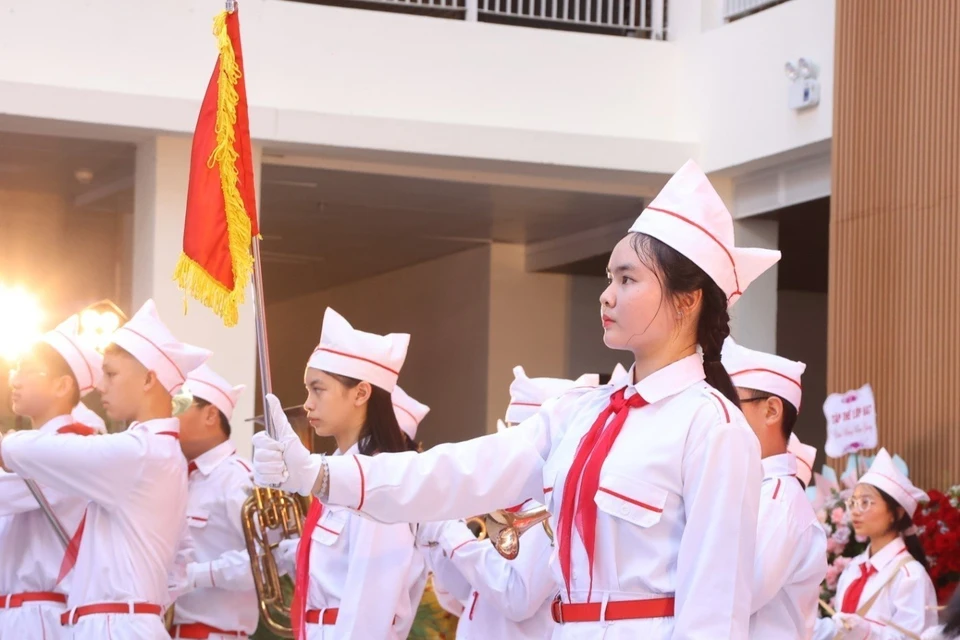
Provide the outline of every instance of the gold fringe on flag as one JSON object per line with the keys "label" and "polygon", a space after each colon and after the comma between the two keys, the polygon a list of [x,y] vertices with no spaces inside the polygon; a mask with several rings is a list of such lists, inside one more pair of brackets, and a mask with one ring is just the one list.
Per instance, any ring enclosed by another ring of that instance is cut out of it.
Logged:
{"label": "gold fringe on flag", "polygon": [[244,301],[244,291],[251,279],[254,262],[250,252],[251,224],[238,188],[239,174],[237,167],[238,154],[235,148],[235,128],[239,98],[236,86],[241,74],[227,29],[226,21],[229,13],[225,10],[215,17],[213,32],[217,39],[220,53],[220,68],[218,80],[218,100],[215,130],[217,144],[207,162],[209,168],[218,167],[225,208],[229,248],[233,267],[234,289],[230,290],[214,278],[200,265],[185,254],[181,254],[173,276],[183,290],[211,309],[222,318],[226,326],[235,326],[238,320],[239,307]]}

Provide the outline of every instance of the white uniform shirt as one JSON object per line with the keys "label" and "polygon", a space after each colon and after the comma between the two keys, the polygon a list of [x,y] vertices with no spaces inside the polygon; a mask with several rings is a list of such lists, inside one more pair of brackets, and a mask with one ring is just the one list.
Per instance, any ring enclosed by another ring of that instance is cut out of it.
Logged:
{"label": "white uniform shirt", "polygon": [[[892,622],[898,626],[917,635],[937,624],[936,595],[933,583],[921,564],[911,557],[902,539],[898,537],[871,558],[868,550],[853,559],[841,575],[838,581],[835,603],[836,610],[840,611],[846,590],[861,574],[861,565],[869,563],[878,571],[868,579],[860,598],[858,608],[880,591],[875,601],[864,617],[870,624],[870,640],[903,640],[906,636],[886,623]],[[817,621],[814,636],[815,640],[832,640],[837,633],[836,623],[830,618],[822,618]]]}
{"label": "white uniform shirt", "polygon": [[[87,437],[68,435],[48,437],[38,433],[17,433],[2,440],[3,459],[8,468],[45,486],[90,500],[67,606],[72,608],[88,604],[131,602],[167,605],[168,568],[172,565],[183,529],[187,499],[186,461],[179,446],[179,420],[171,418],[135,423],[122,433]],[[75,640],[148,640],[169,638],[159,616],[147,615],[112,614],[83,616],[73,628]]]}
{"label": "white uniform shirt", "polygon": [[[600,472],[592,601],[644,599],[676,595],[676,617],[558,625],[555,637],[622,639],[693,638],[739,640],[748,637],[759,496],[762,477],[758,441],[740,412],[705,380],[701,357],[694,353],[627,387],[627,397],[638,392],[651,404],[631,411]],[[354,509],[384,522],[464,518],[528,499],[544,502],[556,520],[562,501],[564,484],[579,442],[609,403],[613,384],[589,390],[574,391],[544,405],[540,412],[517,427],[462,443],[441,445],[422,454],[408,453],[328,459],[330,474],[329,503]],[[572,541],[571,588],[573,602],[586,602],[589,586],[586,553],[575,528]],[[552,562],[557,585],[562,584],[559,562]]]}
{"label": "white uniform shirt", "polygon": [[796,477],[796,457],[788,453],[763,459],[764,478],[761,492],[753,600],[753,614],[750,624],[751,638],[793,638],[805,640],[811,637],[817,616],[820,585],[827,571],[826,536],[804,491]]}
{"label": "white uniform shirt", "polygon": [[[445,524],[439,541],[443,556],[433,562],[453,565],[470,585],[471,590],[458,624],[456,636],[458,640],[486,640],[492,638],[541,640],[550,636],[555,625],[551,616],[550,608],[558,589],[549,567],[553,549],[549,538],[541,526],[525,533],[521,540],[519,556],[510,562],[499,554],[489,540],[478,540],[462,521],[450,521]],[[523,511],[536,508],[538,503],[530,501],[522,506]]]}
{"label": "white uniform shirt", "polygon": [[[64,556],[64,546],[24,482],[18,475],[0,471],[0,516],[6,516],[7,524],[0,536],[0,571],[0,596],[28,592],[50,592],[68,594],[72,571],[57,585],[57,581]],[[59,616],[67,608],[64,604],[48,602],[36,602],[14,609],[0,609],[0,638],[9,632],[11,638],[62,638]],[[86,500],[44,487],[40,488],[69,537],[74,535],[87,505]],[[71,415],[63,415],[49,421],[36,430],[37,434],[56,435],[58,430],[75,422]]]}
{"label": "white uniform shirt", "polygon": [[[411,629],[426,583],[426,570],[422,555],[415,547],[414,532],[409,524],[386,525],[360,517],[345,508],[325,507],[312,536],[310,550],[310,581],[307,597],[307,610],[339,608],[337,625],[306,624],[308,640],[389,639],[405,639]],[[355,454],[358,450],[356,444],[347,454]]]}
{"label": "white uniform shirt", "polygon": [[198,575],[198,588],[177,599],[174,614],[174,624],[201,623],[226,631],[240,631],[251,634],[257,629],[259,616],[258,601],[241,522],[241,509],[253,487],[250,465],[236,454],[236,447],[228,440],[196,458],[196,470],[190,473],[188,485],[187,526],[192,540],[196,565],[192,568]]}

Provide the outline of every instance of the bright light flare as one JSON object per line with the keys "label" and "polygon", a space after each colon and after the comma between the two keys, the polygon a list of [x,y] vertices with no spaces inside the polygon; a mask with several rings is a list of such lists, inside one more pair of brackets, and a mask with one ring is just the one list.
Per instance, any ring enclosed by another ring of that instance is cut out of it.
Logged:
{"label": "bright light flare", "polygon": [[109,345],[113,334],[121,325],[121,319],[118,313],[111,310],[99,311],[88,308],[80,313],[79,320],[79,339],[101,352]]}
{"label": "bright light flare", "polygon": [[11,287],[0,284],[0,357],[10,363],[16,362],[42,335],[41,328],[45,315],[36,297],[22,287]]}

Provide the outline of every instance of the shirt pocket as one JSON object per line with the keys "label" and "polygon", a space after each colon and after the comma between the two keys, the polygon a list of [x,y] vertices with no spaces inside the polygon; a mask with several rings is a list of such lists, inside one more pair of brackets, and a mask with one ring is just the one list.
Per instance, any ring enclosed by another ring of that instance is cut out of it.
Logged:
{"label": "shirt pocket", "polygon": [[599,509],[609,515],[643,528],[652,527],[660,521],[668,498],[668,492],[652,484],[611,471],[602,471],[598,490],[594,499]]}
{"label": "shirt pocket", "polygon": [[188,527],[192,530],[201,530],[207,527],[209,520],[210,513],[209,510],[196,508],[192,509],[188,509],[186,519]]}
{"label": "shirt pocket", "polygon": [[339,539],[345,527],[350,514],[347,510],[325,507],[324,511],[311,535],[311,540],[319,544],[327,546],[333,546]]}

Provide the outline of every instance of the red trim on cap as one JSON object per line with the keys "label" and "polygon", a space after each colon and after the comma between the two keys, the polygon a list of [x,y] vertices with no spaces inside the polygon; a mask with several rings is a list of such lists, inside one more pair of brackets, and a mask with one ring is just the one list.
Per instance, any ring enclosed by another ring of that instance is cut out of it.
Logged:
{"label": "red trim on cap", "polygon": [[706,235],[718,245],[726,254],[731,263],[733,270],[735,279],[736,289],[728,298],[728,300],[736,295],[742,295],[735,261],[729,249],[715,236],[706,228],[678,213],[655,207],[648,206],[646,209],[659,212],[676,218],[698,229]]}
{"label": "red trim on cap", "polygon": [[92,389],[96,386],[93,384],[94,376],[92,368],[87,360],[84,356],[82,351],[78,345],[74,343],[73,339],[61,331],[55,329],[54,332],[64,337],[71,346],[76,350],[87,369],[88,374],[91,384],[80,390],[81,394]]}
{"label": "red trim on cap", "polygon": [[357,511],[361,511],[365,498],[365,479],[361,463],[359,461],[358,457],[354,454],[353,458],[357,464],[360,475],[360,480],[361,496]]}
{"label": "red trim on cap", "polygon": [[399,372],[392,369],[376,361],[363,357],[339,351],[331,349],[327,347],[318,346],[313,353],[315,353],[319,351],[326,352],[345,357],[362,361],[379,367],[393,374],[398,376]]}
{"label": "red trim on cap", "polygon": [[910,491],[902,485],[899,481],[884,474],[870,469],[867,473],[872,473],[888,480],[896,485],[909,497],[916,503],[919,502],[910,495]]}
{"label": "red trim on cap", "polygon": [[206,386],[216,391],[226,399],[231,408],[231,412],[235,407],[235,403],[230,397],[230,396],[217,386],[203,380],[196,378],[188,378],[187,383],[192,384],[198,383]]}
{"label": "red trim on cap", "polygon": [[183,373],[174,361],[159,347],[152,341],[138,332],[126,326],[119,328],[118,331],[125,330],[139,337],[155,348],[174,368],[181,378],[180,383],[182,384],[186,379]]}
{"label": "red trim on cap", "polygon": [[760,373],[767,373],[775,375],[785,379],[792,383],[802,390],[802,386],[800,382],[789,377],[779,372],[764,368],[752,368],[730,373],[731,377],[744,374],[757,372]]}

